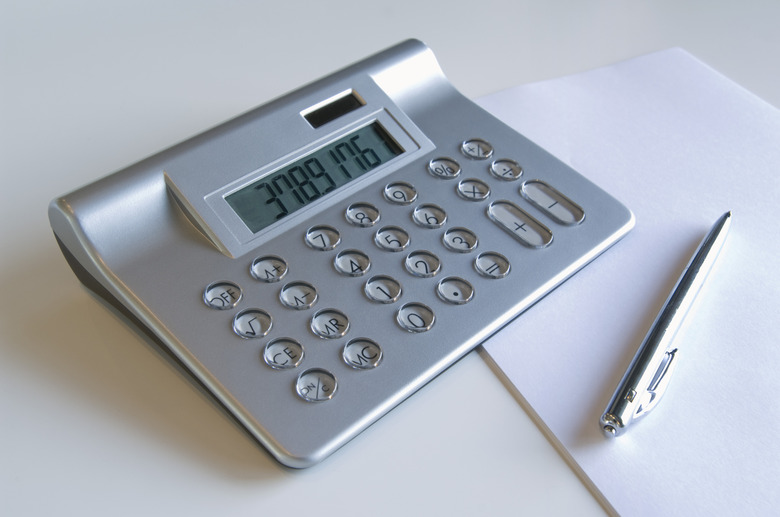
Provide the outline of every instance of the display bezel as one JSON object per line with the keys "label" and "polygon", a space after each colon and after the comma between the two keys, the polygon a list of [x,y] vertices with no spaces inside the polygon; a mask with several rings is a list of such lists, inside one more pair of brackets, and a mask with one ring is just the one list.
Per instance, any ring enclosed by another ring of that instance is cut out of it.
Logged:
{"label": "display bezel", "polygon": [[404,151],[379,123],[375,122],[360,126],[338,139],[333,140],[284,166],[268,172],[246,185],[224,196],[225,200],[244,223],[253,233],[257,233],[308,206],[323,197],[344,187],[380,166],[402,155]]}
{"label": "display bezel", "polygon": [[[334,131],[269,163],[205,196],[204,200],[240,245],[249,245],[256,240],[268,240],[281,233],[291,226],[299,224],[302,219],[310,217],[313,211],[317,211],[338,202],[369,183],[390,173],[397,168],[415,159],[424,146],[385,109],[378,109],[363,117]],[[263,177],[278,171],[352,133],[372,124],[378,124],[387,136],[395,142],[402,151],[401,153],[359,177],[317,199],[273,224],[257,232],[252,232],[241,218],[226,201],[226,197],[254,183]]]}

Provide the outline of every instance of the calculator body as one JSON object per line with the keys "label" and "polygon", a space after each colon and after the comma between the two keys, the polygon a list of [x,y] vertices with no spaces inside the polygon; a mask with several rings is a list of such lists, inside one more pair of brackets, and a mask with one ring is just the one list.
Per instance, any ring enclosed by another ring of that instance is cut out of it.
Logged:
{"label": "calculator body", "polygon": [[147,332],[282,464],[299,468],[320,462],[624,236],[635,222],[630,211],[604,191],[461,95],[444,77],[431,50],[412,39],[293,92],[58,199],[48,208],[51,224],[61,249],[81,281]]}

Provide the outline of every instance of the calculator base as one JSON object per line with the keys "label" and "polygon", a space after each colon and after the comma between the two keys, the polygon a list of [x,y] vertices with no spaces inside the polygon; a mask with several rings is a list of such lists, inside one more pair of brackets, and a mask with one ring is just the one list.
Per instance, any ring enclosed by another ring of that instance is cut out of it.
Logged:
{"label": "calculator base", "polygon": [[[262,440],[255,436],[217,396],[198,377],[148,326],[122,303],[94,276],[85,268],[55,233],[56,241],[67,263],[79,281],[92,294],[111,312],[144,339],[151,348],[187,380],[226,417],[237,427],[239,431],[260,446],[262,450],[277,461],[281,467],[296,470],[313,466],[301,458],[278,456],[264,446]],[[614,245],[615,241],[557,285],[551,289],[506,324],[508,324],[521,316],[572,276]],[[449,364],[446,368],[430,379],[409,396],[417,392],[491,337],[484,340],[479,343]]]}
{"label": "calculator base", "polygon": [[[566,165],[461,95],[444,77],[431,51],[419,42],[409,40],[51,202],[49,219],[64,255],[81,282],[147,335],[279,461],[293,468],[309,467],[325,459],[622,238],[633,226],[633,215],[618,201]],[[292,189],[292,197],[313,193],[316,167],[344,152],[364,167],[364,174],[323,194],[254,233],[224,201],[240,191],[242,197],[288,186],[309,166],[307,188]],[[349,91],[363,103],[314,128],[300,115]],[[363,128],[374,128],[378,139],[357,145],[370,135]]]}

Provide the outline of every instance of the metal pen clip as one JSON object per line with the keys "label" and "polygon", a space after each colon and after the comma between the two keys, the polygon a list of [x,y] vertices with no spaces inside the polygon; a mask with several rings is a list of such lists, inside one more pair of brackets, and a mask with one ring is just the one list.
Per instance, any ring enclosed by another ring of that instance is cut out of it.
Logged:
{"label": "metal pen clip", "polygon": [[605,435],[610,437],[621,435],[633,421],[647,414],[656,407],[667,387],[671,378],[671,374],[677,363],[678,349],[672,346],[672,342],[706,277],[712,267],[725,240],[731,221],[731,211],[722,215],[701,243],[664,305],[622,379],[610,402],[600,420],[601,427]]}
{"label": "metal pen clip", "polygon": [[649,385],[645,390],[634,413],[634,420],[647,414],[657,405],[665,391],[671,379],[673,370],[677,363],[677,358],[678,348],[665,352],[654,376],[651,380]]}

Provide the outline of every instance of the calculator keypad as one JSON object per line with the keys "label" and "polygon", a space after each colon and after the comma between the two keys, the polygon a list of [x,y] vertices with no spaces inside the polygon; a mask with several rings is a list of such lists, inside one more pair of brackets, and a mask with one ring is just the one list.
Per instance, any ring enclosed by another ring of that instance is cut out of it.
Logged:
{"label": "calculator keypad", "polygon": [[446,230],[442,238],[444,245],[451,250],[460,253],[467,253],[473,251],[477,246],[479,241],[475,233],[466,228],[457,227]]}
{"label": "calculator keypad", "polygon": [[405,182],[394,182],[385,186],[384,193],[385,200],[395,204],[405,205],[413,203],[417,198],[417,192],[414,186]]}
{"label": "calculator keypad", "polygon": [[248,309],[238,313],[234,318],[233,323],[234,332],[239,336],[246,339],[250,339],[263,337],[270,332],[272,325],[272,317],[266,312],[259,309]]}
{"label": "calculator keypad", "polygon": [[251,265],[250,270],[251,275],[257,280],[270,283],[279,281],[286,275],[288,268],[286,261],[279,257],[275,256],[262,256],[254,260]]}
{"label": "calculator keypad", "polygon": [[428,251],[421,250],[410,253],[406,258],[404,264],[408,272],[417,277],[426,278],[434,276],[441,270],[441,263],[438,257],[432,253]]}
{"label": "calculator keypad", "polygon": [[371,263],[369,257],[361,251],[353,249],[349,249],[338,253],[334,261],[334,268],[340,273],[347,276],[362,276],[369,270]]}
{"label": "calculator keypad", "polygon": [[461,278],[455,277],[449,277],[440,281],[436,288],[437,295],[444,301],[451,304],[461,305],[469,302],[473,298],[474,292],[473,286],[467,281]]}
{"label": "calculator keypad", "polygon": [[506,181],[513,181],[519,179],[521,176],[523,171],[521,166],[516,161],[508,159],[499,159],[492,163],[489,170],[494,177]]}
{"label": "calculator keypad", "polygon": [[437,205],[431,204],[424,204],[415,208],[412,216],[415,223],[424,228],[434,229],[442,227],[447,222],[447,216],[445,211]]}
{"label": "calculator keypad", "polygon": [[281,290],[279,297],[282,303],[289,308],[299,310],[304,310],[312,307],[317,302],[318,296],[316,288],[312,285],[306,282],[299,281],[286,284]]}
{"label": "calculator keypad", "polygon": [[364,291],[369,300],[380,303],[385,304],[393,303],[398,300],[402,293],[402,287],[400,283],[392,277],[385,275],[371,277],[365,284]]}
{"label": "calculator keypad", "polygon": [[428,165],[428,171],[435,177],[446,179],[452,179],[457,177],[461,171],[461,167],[458,162],[450,158],[439,158],[430,161]]}
{"label": "calculator keypad", "polygon": [[584,219],[584,211],[572,201],[552,187],[546,183],[538,180],[526,182],[520,190],[521,194],[535,206],[544,212],[549,216],[561,224],[568,225],[575,225],[581,223]]}
{"label": "calculator keypad", "polygon": [[[389,204],[381,210],[406,210],[417,232],[431,232],[438,240],[445,255],[422,249],[413,250],[400,259],[400,266],[410,276],[410,282],[425,282],[447,268],[447,262],[476,251],[481,245],[477,234],[469,228],[457,226],[443,229],[448,221],[447,210],[458,210],[458,203],[476,203],[485,201],[493,194],[490,182],[511,182],[520,179],[524,170],[516,160],[501,158],[483,166],[484,177],[469,177],[454,184],[452,203],[446,210],[437,204],[422,203],[411,209],[407,207],[426,194],[407,181],[393,181],[384,186],[381,197]],[[578,225],[586,214],[577,204],[547,183],[539,180],[531,180],[520,184],[515,200],[500,199],[485,205],[484,217],[499,226],[527,248],[540,249],[552,244],[553,234],[548,228],[514,201],[522,199],[557,223],[566,226]],[[449,275],[429,285],[442,307],[466,305],[476,297],[474,282],[504,279],[513,268],[505,255],[486,249],[471,259],[473,279]],[[306,356],[306,327],[302,325],[291,335],[271,338],[262,349],[261,358],[271,369],[283,371],[298,368]],[[393,349],[380,339],[356,335],[340,346],[340,354],[344,364],[354,370],[373,370],[386,360],[385,346],[392,357]],[[338,383],[336,374],[315,364],[295,378],[295,390],[299,397],[308,402],[328,401],[336,395]],[[350,317],[338,308],[325,308],[305,316],[310,333],[326,342],[347,338],[351,331]],[[425,333],[434,329],[437,320],[436,308],[412,299],[389,311],[399,328],[411,334]],[[404,290],[392,271],[381,271],[360,284],[366,301],[376,306],[396,304],[404,295]],[[237,313],[233,319],[233,332],[244,339],[268,337],[274,327],[271,313],[259,308],[249,308]],[[374,264],[367,249],[349,248],[331,255],[332,267],[344,281],[365,275]],[[365,233],[375,244],[374,253],[391,255],[408,249],[412,244],[411,233],[401,225],[391,224]],[[282,308],[305,312],[319,301],[318,289],[313,283],[297,280],[285,284],[277,291]],[[274,255],[262,255],[253,260],[249,268],[250,276],[262,284],[274,284],[291,274],[287,258]],[[206,305],[215,310],[231,309],[241,303],[243,292],[239,284],[229,281],[219,281],[206,286],[203,296]],[[379,222],[381,211],[377,204],[361,201],[349,205],[342,211],[345,221],[359,233]],[[343,233],[336,227],[320,224],[307,229],[303,237],[309,249],[325,252],[333,250],[341,244]],[[427,163],[427,172],[447,185],[446,181],[459,177],[463,169],[457,161],[448,157],[440,157]],[[472,138],[461,143],[460,151],[475,163],[492,157],[495,149],[487,140]],[[498,244],[505,247],[513,244],[509,240]]]}
{"label": "calculator keypad", "polygon": [[349,330],[350,325],[348,317],[342,312],[336,309],[327,309],[316,312],[311,320],[311,329],[315,335],[325,339],[335,339],[344,336]]}
{"label": "calculator keypad", "polygon": [[335,248],[341,242],[340,233],[335,228],[325,225],[310,227],[305,236],[305,241],[311,248],[322,251],[327,251]]}
{"label": "calculator keypad", "polygon": [[349,341],[344,347],[342,356],[346,364],[356,369],[371,369],[377,367],[380,363],[382,359],[382,349],[377,343],[369,339],[364,338],[360,338]]}
{"label": "calculator keypad", "polygon": [[296,390],[300,397],[309,402],[319,402],[329,400],[334,396],[337,390],[337,382],[335,376],[326,370],[317,368],[304,371],[298,378],[296,384]]}
{"label": "calculator keypad", "polygon": [[204,301],[209,308],[220,310],[226,310],[231,309],[237,305],[241,299],[242,295],[242,290],[238,285],[232,282],[221,281],[223,282],[215,282],[206,287],[204,291]]}
{"label": "calculator keypad", "polygon": [[512,202],[506,201],[498,201],[491,204],[488,209],[488,214],[493,221],[500,227],[513,236],[524,245],[533,248],[543,248],[549,245],[553,239],[553,234],[549,229],[525,211]]}
{"label": "calculator keypad", "polygon": [[482,139],[477,138],[473,138],[463,142],[461,145],[461,152],[469,158],[477,160],[484,160],[490,158],[493,154],[494,149],[490,143]]}
{"label": "calculator keypad", "polygon": [[266,363],[273,368],[282,370],[295,368],[300,364],[304,357],[304,350],[301,344],[290,338],[279,338],[269,342],[265,347],[263,351],[263,358]]}
{"label": "calculator keypad", "polygon": [[406,230],[397,226],[387,226],[378,230],[375,236],[375,243],[382,249],[393,252],[398,252],[402,251],[408,247],[410,243],[410,237]]}
{"label": "calculator keypad", "polygon": [[495,252],[485,252],[477,256],[474,263],[475,269],[479,273],[485,277],[495,279],[504,278],[510,273],[511,265],[507,258],[500,254]]}
{"label": "calculator keypad", "polygon": [[433,310],[421,303],[407,303],[400,308],[397,313],[397,321],[401,328],[410,332],[424,332],[430,330],[433,326],[435,322],[435,316]]}
{"label": "calculator keypad", "polygon": [[489,196],[491,191],[487,183],[477,179],[470,178],[462,180],[458,183],[457,192],[460,197],[467,200],[477,202],[486,200]]}
{"label": "calculator keypad", "polygon": [[356,226],[361,227],[369,227],[374,225],[380,220],[380,212],[375,206],[369,203],[355,203],[346,208],[345,215],[347,221]]}

